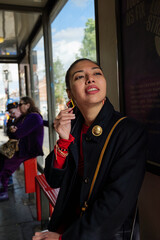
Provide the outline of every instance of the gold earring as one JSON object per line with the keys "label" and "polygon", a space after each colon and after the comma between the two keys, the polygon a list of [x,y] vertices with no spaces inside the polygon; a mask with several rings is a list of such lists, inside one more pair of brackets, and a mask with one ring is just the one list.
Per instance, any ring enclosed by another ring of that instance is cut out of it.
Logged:
{"label": "gold earring", "polygon": [[76,106],[72,99],[70,99],[66,104],[68,108],[74,108]]}

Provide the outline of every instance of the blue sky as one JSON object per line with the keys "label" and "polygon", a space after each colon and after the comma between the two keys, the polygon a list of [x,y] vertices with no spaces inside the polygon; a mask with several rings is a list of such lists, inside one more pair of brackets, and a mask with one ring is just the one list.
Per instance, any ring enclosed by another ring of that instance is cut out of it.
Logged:
{"label": "blue sky", "polygon": [[[79,52],[83,38],[84,34],[84,28],[88,18],[95,18],[94,13],[94,0],[69,0],[58,15],[54,20],[51,26],[52,30],[53,52],[53,56],[55,60],[58,56],[63,63],[65,71],[74,59],[75,55]],[[43,37],[35,48],[37,50],[39,70],[44,73],[44,55],[43,48],[44,50],[43,41]],[[15,66],[8,68],[11,73],[12,82],[10,84],[10,91],[18,87],[18,70]],[[2,71],[2,66],[0,63],[0,96],[4,93],[3,78],[2,74],[3,70]]]}
{"label": "blue sky", "polygon": [[69,0],[64,7],[52,23],[51,27],[52,31],[53,53],[53,58],[55,61],[58,57],[60,59],[64,66],[65,71],[69,66],[75,59],[75,55],[79,53],[79,50],[82,46],[82,42],[84,35],[84,31],[85,25],[88,19],[91,18],[95,19],[94,8],[94,0]]}
{"label": "blue sky", "polygon": [[[53,21],[51,25],[52,37],[53,56],[54,62],[58,57],[63,64],[65,71],[69,66],[75,59],[75,55],[79,53],[79,50],[82,46],[82,42],[84,35],[84,31],[85,25],[89,17],[95,19],[94,8],[94,0],[69,0]],[[39,74],[44,73],[44,55],[43,51],[44,47],[43,42],[43,38],[42,37],[34,49],[37,51],[38,61],[38,68]]]}
{"label": "blue sky", "polygon": [[94,0],[69,0],[65,5],[65,6],[59,14],[57,18],[55,18],[54,22],[54,26],[56,26],[56,28],[59,31],[63,29],[70,28],[70,27],[75,28],[80,27],[84,27],[86,22],[88,18],[93,18],[94,20]]}

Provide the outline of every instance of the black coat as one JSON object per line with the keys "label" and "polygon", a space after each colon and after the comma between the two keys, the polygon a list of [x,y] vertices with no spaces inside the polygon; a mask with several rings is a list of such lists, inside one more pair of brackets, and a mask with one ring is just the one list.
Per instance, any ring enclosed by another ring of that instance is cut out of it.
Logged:
{"label": "black coat", "polygon": [[[59,195],[56,204],[48,229],[51,231],[58,231],[58,227],[62,224],[68,224],[67,228],[63,234],[61,239],[72,240],[113,240],[129,239],[135,206],[142,183],[144,177],[146,160],[146,135],[143,126],[132,119],[128,118],[122,120],[114,131],[104,155],[97,179],[91,196],[88,209],[82,217],[76,218],[74,213],[78,202],[82,206],[88,195],[91,183],[100,154],[107,136],[115,122],[122,117],[119,113],[115,111],[108,99],[107,99],[102,109],[94,122],[83,136],[82,142],[83,144],[84,166],[84,177],[80,181],[77,175],[77,171],[79,156],[79,145],[81,128],[83,123],[83,118],[81,114],[77,115],[71,134],[75,137],[75,141],[69,146],[69,154],[63,169],[53,169],[54,154],[52,151],[46,159],[45,174],[47,180],[51,187],[56,188],[60,187]],[[96,125],[101,126],[103,130],[102,134],[97,137],[92,134],[92,128]]]}

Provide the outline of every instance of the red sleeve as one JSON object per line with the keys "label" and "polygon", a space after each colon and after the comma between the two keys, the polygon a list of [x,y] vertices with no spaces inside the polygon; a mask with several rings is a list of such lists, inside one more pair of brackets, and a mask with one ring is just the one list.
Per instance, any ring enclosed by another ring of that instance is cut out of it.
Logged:
{"label": "red sleeve", "polygon": [[[54,147],[54,153],[56,157],[56,161],[54,161],[54,163],[53,167],[55,168],[62,169],[65,162],[66,157],[64,157],[57,151],[56,150],[56,144]],[[59,147],[64,149],[68,149],[68,148],[71,143],[72,142],[73,142],[75,138],[70,134],[69,138],[68,140],[64,139],[59,139],[57,143]],[[64,153],[67,153],[67,151],[64,151]]]}
{"label": "red sleeve", "polygon": [[62,240],[62,235],[60,235],[59,238],[59,240]]}

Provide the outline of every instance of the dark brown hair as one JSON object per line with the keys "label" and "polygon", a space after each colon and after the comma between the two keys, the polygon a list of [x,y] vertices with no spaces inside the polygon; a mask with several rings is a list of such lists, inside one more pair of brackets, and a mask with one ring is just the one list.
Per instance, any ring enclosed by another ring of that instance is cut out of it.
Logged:
{"label": "dark brown hair", "polygon": [[30,106],[28,110],[27,111],[27,115],[29,113],[33,113],[34,112],[40,114],[40,113],[39,109],[35,106],[35,103],[33,99],[27,96],[23,97],[19,100],[21,100],[25,103],[28,104],[29,102]]}
{"label": "dark brown hair", "polygon": [[77,60],[72,63],[66,73],[65,78],[66,87],[69,91],[70,87],[70,72],[73,67],[79,62],[82,61],[87,61],[85,60],[95,63],[102,71],[102,69],[98,63],[90,59],[85,58],[81,58]]}

